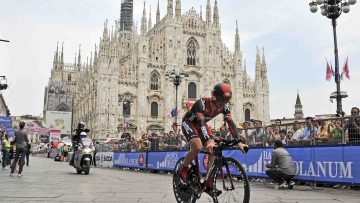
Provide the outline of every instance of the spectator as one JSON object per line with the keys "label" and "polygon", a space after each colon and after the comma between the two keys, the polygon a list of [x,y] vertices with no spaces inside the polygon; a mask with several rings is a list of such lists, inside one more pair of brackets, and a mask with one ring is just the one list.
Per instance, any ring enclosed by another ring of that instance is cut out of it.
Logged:
{"label": "spectator", "polygon": [[67,156],[69,151],[69,145],[64,144],[62,148],[62,153],[63,161],[66,161],[67,160]]}
{"label": "spectator", "polygon": [[359,112],[359,108],[357,107],[353,107],[351,110],[351,114],[352,118],[350,118],[344,127],[344,129],[346,133],[350,144],[360,143],[360,123]]}
{"label": "spectator", "polygon": [[342,139],[342,127],[341,120],[337,119],[339,120],[335,120],[331,123],[330,124],[332,130],[331,131],[331,142],[337,143],[341,143]]}
{"label": "spectator", "polygon": [[288,144],[287,143],[286,130],[285,129],[281,129],[279,132],[280,139],[279,139],[283,144],[284,145]]}
{"label": "spectator", "polygon": [[262,121],[258,120],[257,120],[253,123],[255,123],[255,128],[256,128],[254,132],[253,130],[253,134],[255,139],[255,145],[258,146],[263,146],[265,144],[265,140],[266,136],[263,128],[262,127]]}
{"label": "spectator", "polygon": [[26,155],[27,149],[27,144],[29,141],[27,137],[27,135],[24,130],[25,124],[25,122],[21,121],[19,124],[19,126],[20,130],[16,131],[15,134],[15,140],[14,140],[16,144],[16,152],[14,161],[11,166],[11,170],[10,175],[12,177],[15,170],[16,164],[20,157],[18,176],[21,177],[22,175],[24,160]]}
{"label": "spectator", "polygon": [[7,169],[6,167],[8,163],[10,147],[10,143],[9,143],[7,134],[3,134],[5,133],[2,131],[0,133],[1,133],[2,139],[1,145],[2,147],[1,152],[2,150],[2,169]]}
{"label": "spectator", "polygon": [[[278,130],[276,130],[277,131],[278,132],[275,132],[275,128],[277,126],[273,125],[271,125],[273,126],[268,128],[267,142],[268,146],[272,146],[275,141],[279,139],[280,139],[280,133],[279,135]],[[277,129],[279,128],[276,128]]]}
{"label": "spectator", "polygon": [[29,159],[31,151],[31,145],[28,141],[27,143],[27,147],[26,156],[26,166],[29,166]]}
{"label": "spectator", "polygon": [[255,140],[253,134],[253,130],[251,129],[247,129],[250,128],[250,123],[247,121],[246,120],[243,124],[244,127],[243,132],[243,137],[247,138],[246,139],[246,144],[251,145],[251,144],[255,144]]}
{"label": "spectator", "polygon": [[267,169],[266,170],[266,174],[272,179],[279,184],[279,188],[283,189],[287,188],[292,189],[295,183],[291,181],[294,176],[296,172],[295,166],[292,158],[285,148],[283,148],[283,144],[281,140],[276,140],[273,146],[274,150],[272,151],[271,158],[271,163],[267,164],[266,165]]}
{"label": "spectator", "polygon": [[276,119],[275,121],[275,125],[281,125],[281,120],[280,119]]}
{"label": "spectator", "polygon": [[326,142],[330,140],[331,130],[332,132],[331,126],[327,124],[324,120],[320,119],[318,121],[319,125],[317,137],[316,135],[315,139],[319,142]]}
{"label": "spectator", "polygon": [[293,134],[293,131],[291,130],[290,129],[287,133],[287,141],[288,141],[292,138]]}
{"label": "spectator", "polygon": [[92,162],[95,168],[96,166],[96,158],[97,150],[98,150],[96,145],[96,141],[94,139],[92,140],[94,149],[93,158],[93,162]]}
{"label": "spectator", "polygon": [[313,124],[313,119],[312,117],[308,117],[305,119],[305,123],[306,127],[303,132],[302,137],[302,141],[306,143],[311,143],[311,142],[316,136],[318,131],[316,127]]}
{"label": "spectator", "polygon": [[293,127],[293,134],[290,140],[290,143],[294,143],[298,142],[302,140],[303,130],[302,130],[300,125],[298,121],[295,121]]}

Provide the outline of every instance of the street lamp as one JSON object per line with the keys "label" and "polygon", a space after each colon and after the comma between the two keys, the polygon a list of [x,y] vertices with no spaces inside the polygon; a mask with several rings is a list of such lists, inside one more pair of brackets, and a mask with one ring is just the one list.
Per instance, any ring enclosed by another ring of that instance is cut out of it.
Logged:
{"label": "street lamp", "polygon": [[0,90],[3,90],[7,89],[8,85],[7,86],[7,81],[6,76],[0,76]]}
{"label": "street lamp", "polygon": [[[0,76],[0,90],[4,90],[7,89],[8,85],[7,84],[6,76]],[[1,42],[9,42],[11,41],[7,40],[0,39]]]}
{"label": "street lamp", "polygon": [[176,88],[175,105],[176,115],[175,113],[175,118],[176,132],[174,133],[177,133],[177,115],[178,109],[177,110],[178,103],[177,105],[178,90],[178,86],[180,85],[184,78],[190,77],[189,76],[188,74],[183,72],[183,70],[177,70],[173,69],[172,71],[168,72],[165,74],[165,78],[169,81],[173,83],[173,84]]}
{"label": "street lamp", "polygon": [[340,91],[340,77],[339,70],[338,51],[337,47],[336,24],[336,19],[340,16],[342,12],[347,13],[350,11],[350,5],[354,5],[356,2],[356,0],[315,0],[317,1],[313,1],[309,4],[310,6],[310,11],[313,13],[317,12],[318,8],[317,6],[320,6],[321,12],[322,15],[332,20],[333,31],[334,41],[335,65],[335,80],[337,87],[336,92],[333,92],[330,97],[332,99],[336,99],[337,103],[337,115],[344,115],[344,112],[342,110],[342,98],[346,98],[348,96],[346,92],[344,91]]}

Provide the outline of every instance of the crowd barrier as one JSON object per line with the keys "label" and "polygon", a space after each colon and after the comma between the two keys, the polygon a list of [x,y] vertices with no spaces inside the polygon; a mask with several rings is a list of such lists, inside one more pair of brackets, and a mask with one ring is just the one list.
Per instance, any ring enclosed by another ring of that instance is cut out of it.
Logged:
{"label": "crowd barrier", "polygon": [[[296,168],[296,174],[295,179],[306,182],[319,182],[340,183],[360,185],[360,146],[341,145],[335,146],[321,146],[291,147],[287,148],[294,161]],[[186,155],[186,151],[171,151],[167,152],[115,152],[112,157],[109,153],[103,156],[101,152],[96,156],[110,157],[113,161],[113,167],[132,168],[160,171],[172,171],[177,161]],[[227,150],[223,151],[225,157],[232,157],[239,161],[245,168],[249,177],[258,177],[263,178],[267,177],[265,172],[266,170],[265,164],[271,162],[271,156],[272,148],[267,147],[251,148],[249,153],[245,155],[238,150]],[[200,171],[205,174],[205,167],[207,163],[207,155],[201,153],[199,155]]]}
{"label": "crowd barrier", "polygon": [[[360,185],[360,145],[336,145],[318,146],[302,146],[286,147],[293,159],[296,169],[296,174],[295,179],[300,181],[309,182],[315,182],[341,184],[347,184]],[[186,155],[187,151],[169,151],[153,152],[150,151],[146,152],[98,152],[95,157],[98,166],[107,167],[130,168],[157,171],[172,172],[177,161]],[[260,178],[266,178],[266,169],[265,164],[271,162],[271,154],[273,149],[269,147],[256,147],[249,150],[248,154],[244,155],[238,150],[223,150],[224,157],[232,157],[239,161],[245,168],[249,177]],[[205,169],[207,162],[207,155],[200,153],[199,156],[200,169],[201,173],[205,173]],[[38,153],[37,157],[48,157]],[[52,158],[53,153],[50,153],[50,157]]]}

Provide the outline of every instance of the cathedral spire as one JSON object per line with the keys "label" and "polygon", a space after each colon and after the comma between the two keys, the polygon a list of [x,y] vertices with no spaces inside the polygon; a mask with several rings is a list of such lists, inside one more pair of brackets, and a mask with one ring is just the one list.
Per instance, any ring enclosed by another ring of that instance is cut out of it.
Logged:
{"label": "cathedral spire", "polygon": [[202,21],[202,5],[200,5],[200,18]]}
{"label": "cathedral spire", "polygon": [[214,27],[218,28],[219,26],[219,14],[217,0],[215,0],[214,11],[213,19],[213,23]]}
{"label": "cathedral spire", "polygon": [[64,64],[64,55],[63,50],[64,42],[62,42],[62,47],[60,60],[62,68],[63,68]]}
{"label": "cathedral spire", "polygon": [[168,0],[167,9],[167,14],[171,19],[173,16],[173,0]]}
{"label": "cathedral spire", "polygon": [[263,51],[262,60],[261,65],[262,63],[262,76],[263,78],[267,78],[267,67],[265,57],[265,53],[264,48],[263,46]]}
{"label": "cathedral spire", "polygon": [[95,43],[95,49],[94,56],[94,60],[93,64],[96,68],[97,58],[97,53],[98,55],[97,50],[97,46]]}
{"label": "cathedral spire", "polygon": [[108,29],[107,28],[108,20],[107,18],[104,24],[103,37],[103,39],[106,39],[108,35]]}
{"label": "cathedral spire", "polygon": [[181,15],[181,0],[176,0],[175,13],[176,18],[179,19]]}
{"label": "cathedral spire", "polygon": [[297,95],[295,107],[295,112],[294,117],[297,119],[302,119],[304,115],[302,110],[302,106],[299,95],[299,91],[298,90]]}
{"label": "cathedral spire", "polygon": [[235,42],[235,53],[240,53],[240,40],[238,28],[238,22],[236,19],[236,27]]}
{"label": "cathedral spire", "polygon": [[55,59],[56,63],[59,62],[59,57],[58,50],[58,46],[59,42],[57,42],[57,46],[56,50]]}
{"label": "cathedral spire", "polygon": [[207,0],[206,13],[206,21],[207,25],[211,25],[211,9],[210,0]]}
{"label": "cathedral spire", "polygon": [[79,68],[81,65],[81,44],[79,44],[79,51],[77,64]]}
{"label": "cathedral spire", "polygon": [[260,52],[258,47],[256,47],[257,51],[256,56],[256,62],[255,67],[256,65],[255,70],[256,68],[255,73],[255,80],[259,80],[261,75],[261,69],[262,69],[261,65]]}
{"label": "cathedral spire", "polygon": [[90,67],[91,69],[93,65],[93,55],[91,50],[90,61],[90,65],[89,63]]}
{"label": "cathedral spire", "polygon": [[75,53],[74,66],[75,68],[77,64],[76,63],[77,53]]}
{"label": "cathedral spire", "polygon": [[151,14],[151,6],[150,4],[149,11],[149,16],[148,27],[149,31],[152,27],[152,23]]}
{"label": "cathedral spire", "polygon": [[159,4],[159,0],[158,1],[157,7],[156,18],[156,24],[160,22],[160,13]]}
{"label": "cathedral spire", "polygon": [[144,2],[143,17],[142,16],[141,27],[141,35],[145,35],[145,34],[147,31],[147,22],[146,15],[145,0]]}

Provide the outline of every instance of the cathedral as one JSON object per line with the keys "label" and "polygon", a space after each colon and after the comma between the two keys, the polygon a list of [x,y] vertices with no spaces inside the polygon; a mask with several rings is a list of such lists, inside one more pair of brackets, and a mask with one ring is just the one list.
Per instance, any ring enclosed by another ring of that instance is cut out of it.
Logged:
{"label": "cathedral", "polygon": [[[234,19],[234,52],[229,51],[221,39],[220,17],[217,0],[214,1],[212,6],[210,0],[207,0],[205,18],[193,8],[182,13],[181,0],[167,0],[167,12],[162,18],[158,2],[155,23],[152,23],[151,15],[147,18],[145,3],[139,32],[133,21],[133,0],[124,0],[121,4],[121,14],[120,19],[115,21],[114,28],[110,30],[106,19],[99,45],[95,45],[94,52],[86,62],[82,62],[80,47],[73,63],[64,63],[63,50],[56,49],[49,83],[45,90],[44,116],[47,110],[73,111],[73,127],[82,120],[90,130],[92,138],[103,140],[107,138],[119,138],[125,132],[137,138],[146,132],[161,135],[171,130],[175,118],[168,115],[177,103],[178,111],[177,122],[180,123],[182,117],[187,110],[187,103],[211,94],[212,86],[223,81],[232,86],[233,94],[230,105],[234,121],[237,123],[252,119],[262,120],[264,124],[269,124],[269,87],[267,75],[267,67],[264,54],[256,47],[255,79],[250,78],[248,74],[245,60],[241,48],[237,22]],[[178,93],[176,98],[174,83],[168,80],[165,75],[174,70],[181,71],[187,76],[178,86]],[[224,123],[221,115],[208,123],[211,127],[217,129]]]}

